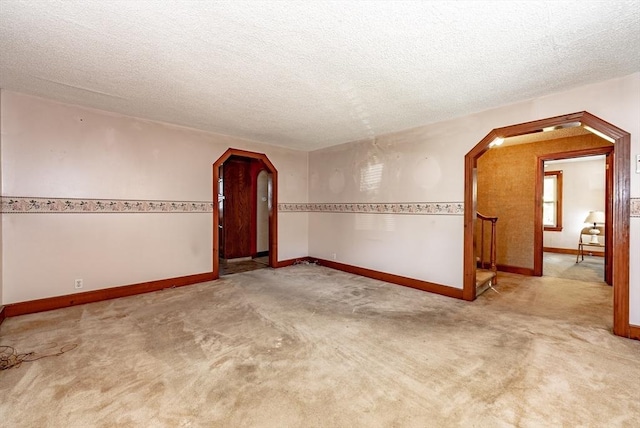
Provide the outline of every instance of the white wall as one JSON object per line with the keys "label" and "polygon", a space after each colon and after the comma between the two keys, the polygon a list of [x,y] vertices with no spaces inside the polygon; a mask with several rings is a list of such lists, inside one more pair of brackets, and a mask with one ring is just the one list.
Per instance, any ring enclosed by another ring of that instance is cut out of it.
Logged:
{"label": "white wall", "polygon": [[[640,72],[625,77],[572,89],[567,91],[490,110],[451,120],[379,137],[374,141],[361,141],[312,152],[309,156],[310,203],[388,203],[401,202],[408,203],[427,202],[456,203],[464,200],[464,156],[493,129],[574,112],[587,111],[631,133],[631,152],[633,157],[640,152]],[[357,213],[311,213],[309,219],[310,240],[309,247],[310,256],[324,258],[335,253],[338,261],[460,288],[463,284],[463,219],[459,214],[369,214],[369,216],[386,216],[367,221],[369,228],[358,228]],[[633,217],[630,252],[630,316],[632,324],[640,324],[640,218]],[[377,189],[360,188],[362,168],[377,163],[385,164]],[[631,198],[640,198],[640,176],[634,173],[631,177]]]}
{"label": "white wall", "polygon": [[[230,147],[265,153],[279,172],[279,202],[305,201],[307,197],[307,157],[306,153],[194,130],[64,104],[2,90],[1,106],[2,154],[2,197],[97,198],[130,200],[213,201],[212,164]],[[2,220],[3,265],[2,303],[11,303],[74,293],[74,278],[84,279],[84,291],[212,271],[212,214],[208,212],[168,213],[4,213]],[[307,213],[290,213],[285,221],[279,216],[278,240],[279,260],[304,256],[308,253]]]}
{"label": "white wall", "polygon": [[269,251],[269,195],[268,189],[269,179],[269,174],[265,171],[260,171],[257,178],[257,184],[256,205],[257,209],[256,232],[256,251],[260,252]]}
{"label": "white wall", "polygon": [[[630,297],[630,324],[640,326],[640,216],[631,218],[630,227]],[[632,153],[638,153],[636,151]]]}
{"label": "white wall", "polygon": [[[279,212],[279,260],[305,256],[331,258],[335,252],[337,261],[462,288],[463,221],[461,212],[448,212],[446,206],[464,201],[464,155],[494,128],[585,110],[631,133],[631,158],[640,153],[640,72],[627,76],[442,122],[379,137],[376,141],[355,142],[307,154],[222,136],[76,107],[9,92],[1,92],[2,155],[2,196],[11,196],[191,200],[212,200],[211,165],[228,147],[264,152],[279,170],[279,201],[295,203],[408,203],[429,202],[438,214],[386,214],[322,213],[307,209]],[[3,214],[3,303],[73,293],[72,281],[80,275],[87,279],[84,290],[211,271],[211,215],[202,214]],[[640,326],[640,216],[631,218],[630,255],[630,323]],[[368,186],[360,186],[368,165],[384,164],[378,183],[369,176]],[[631,198],[640,198],[640,175],[631,173]]]}
{"label": "white wall", "polygon": [[587,226],[584,221],[590,211],[605,211],[605,158],[594,159],[589,156],[590,160],[561,162],[547,165],[544,171],[563,171],[563,212],[562,231],[544,231],[544,246],[547,247],[577,250],[580,231]]}
{"label": "white wall", "polygon": [[[0,306],[4,305],[3,304],[3,259],[4,261],[3,252],[4,242],[2,233],[4,220],[4,216],[0,208]],[[2,168],[2,146],[3,148],[2,137],[3,134],[2,129],[2,103],[3,93],[0,89],[0,196],[2,193],[2,175],[3,177]]]}
{"label": "white wall", "polygon": [[[451,146],[445,137],[448,131],[447,124],[380,137],[376,142],[360,141],[310,153],[310,202],[331,203],[436,202],[443,201],[455,201],[451,196],[463,188],[463,178],[449,172],[458,170],[465,153],[461,147]],[[461,288],[462,284],[462,258],[451,258],[461,247],[463,236],[463,212],[454,215],[371,214],[325,213],[310,213],[310,256],[331,260],[335,252],[335,259],[340,262]],[[460,193],[457,201],[463,201]],[[432,144],[423,144],[428,139]]]}

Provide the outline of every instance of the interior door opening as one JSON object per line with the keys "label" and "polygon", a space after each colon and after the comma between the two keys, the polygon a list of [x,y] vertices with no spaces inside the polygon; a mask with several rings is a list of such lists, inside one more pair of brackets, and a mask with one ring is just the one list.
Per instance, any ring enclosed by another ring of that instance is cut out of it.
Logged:
{"label": "interior door opening", "polygon": [[[540,261],[541,275],[586,282],[603,282],[611,286],[612,282],[611,268],[612,256],[607,241],[606,227],[607,217],[611,215],[611,146],[595,150],[552,154],[539,159],[540,166],[536,179],[543,182],[535,186],[542,190],[541,199],[542,211],[538,214],[542,216],[542,248],[536,248],[537,257]],[[597,220],[598,224],[588,226],[586,220],[591,217]]]}
{"label": "interior door opening", "polygon": [[[494,129],[473,148],[465,157],[464,232],[464,262],[463,299],[474,300],[476,296],[476,256],[475,252],[476,220],[478,207],[477,190],[478,186],[477,167],[479,158],[503,139],[511,137],[542,133],[549,129],[566,126],[581,126],[596,133],[612,143],[607,172],[611,178],[607,187],[609,194],[607,205],[609,212],[605,226],[606,245],[609,249],[607,255],[608,270],[613,288],[613,334],[630,338],[629,311],[629,239],[630,217],[630,137],[629,133],[587,112],[580,112]],[[535,248],[542,247],[542,216],[535,222],[531,238],[535,239]],[[542,275],[542,258],[536,256],[537,251],[532,251],[535,256],[533,274]],[[537,198],[535,210],[542,212],[541,198]]]}
{"label": "interior door opening", "polygon": [[213,225],[213,270],[215,277],[231,273],[237,273],[269,266],[274,268],[277,262],[277,172],[266,156],[262,154],[233,149],[229,149],[213,166],[214,197],[217,202],[214,206]]}

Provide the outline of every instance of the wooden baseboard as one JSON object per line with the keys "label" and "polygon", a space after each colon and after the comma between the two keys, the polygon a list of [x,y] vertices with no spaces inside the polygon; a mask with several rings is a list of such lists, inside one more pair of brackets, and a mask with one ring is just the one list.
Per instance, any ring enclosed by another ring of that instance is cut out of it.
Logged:
{"label": "wooden baseboard", "polygon": [[[39,312],[133,295],[215,280],[212,272],[204,273],[129,285],[68,295],[10,304],[6,306],[0,306],[0,326],[7,317]],[[321,265],[346,272],[379,280],[455,298],[462,299],[462,289],[382,272],[332,261],[307,257],[277,261],[277,268],[291,266],[298,262],[315,262]],[[532,276],[532,269],[499,265],[498,270]],[[640,326],[629,325],[629,338],[640,341]]]}
{"label": "wooden baseboard", "polygon": [[277,260],[275,268],[280,268],[290,266],[295,264],[307,261],[311,261],[311,257],[303,257],[278,261]]}
{"label": "wooden baseboard", "polygon": [[406,277],[341,263],[322,259],[309,258],[311,262],[316,262],[320,265],[346,272],[387,282],[438,294],[459,299],[463,299],[463,290],[457,288]]}
{"label": "wooden baseboard", "polygon": [[[543,247],[543,251],[546,252],[564,254],[568,254],[576,256],[579,254],[579,251],[576,249],[556,248],[552,247]],[[588,254],[589,254],[593,255],[591,256],[604,257],[604,252],[603,252],[584,251]]]}
{"label": "wooden baseboard", "polygon": [[630,325],[629,328],[629,338],[637,340],[640,340],[640,326],[632,325]]}
{"label": "wooden baseboard", "polygon": [[497,270],[499,271],[518,274],[528,276],[535,276],[534,274],[534,270],[529,268],[520,267],[507,265],[497,265]]}
{"label": "wooden baseboard", "polygon": [[68,307],[83,304],[156,291],[168,288],[184,286],[202,282],[211,281],[215,279],[212,272],[198,274],[128,285],[74,294],[8,304],[5,308],[5,316],[9,317]]}

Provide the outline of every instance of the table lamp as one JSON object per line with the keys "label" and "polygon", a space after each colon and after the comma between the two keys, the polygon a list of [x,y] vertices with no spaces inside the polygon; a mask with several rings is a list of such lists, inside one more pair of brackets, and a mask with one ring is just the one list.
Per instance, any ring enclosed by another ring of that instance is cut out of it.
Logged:
{"label": "table lamp", "polygon": [[591,237],[590,244],[599,244],[598,237],[600,233],[599,229],[597,229],[597,224],[605,224],[605,216],[604,212],[600,211],[590,211],[584,222],[585,223],[593,224],[593,228],[589,230]]}

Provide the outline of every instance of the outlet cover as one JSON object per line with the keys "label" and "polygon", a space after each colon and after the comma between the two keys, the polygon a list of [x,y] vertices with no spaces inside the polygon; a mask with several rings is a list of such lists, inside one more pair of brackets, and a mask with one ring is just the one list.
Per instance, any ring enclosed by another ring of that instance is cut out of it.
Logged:
{"label": "outlet cover", "polygon": [[81,279],[75,279],[74,285],[75,289],[79,289],[83,288],[83,280]]}

